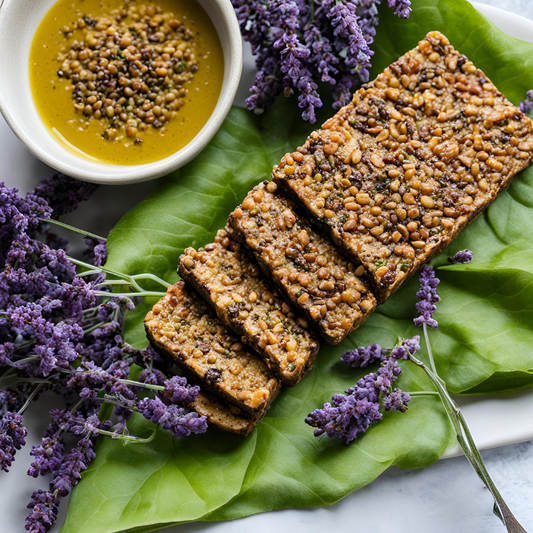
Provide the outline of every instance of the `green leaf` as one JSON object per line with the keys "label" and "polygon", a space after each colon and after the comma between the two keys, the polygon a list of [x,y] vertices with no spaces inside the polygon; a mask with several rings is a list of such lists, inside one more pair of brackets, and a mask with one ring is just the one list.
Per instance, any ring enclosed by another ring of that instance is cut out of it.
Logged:
{"label": "green leaf", "polygon": [[[155,522],[189,521],[199,519],[229,501],[238,494],[254,450],[257,434],[253,434],[247,439],[227,434],[205,434],[178,440],[167,432],[161,430],[150,444],[130,444],[126,447],[119,441],[108,438],[99,438],[96,449],[96,457],[89,470],[84,473],[83,481],[71,495],[67,520],[61,531],[66,532],[86,533],[123,531],[142,526],[150,526]],[[130,433],[143,437],[149,437],[154,428],[153,424],[136,414],[129,425]]]}
{"label": "green leaf", "polygon": [[[348,493],[369,483],[392,465],[413,468],[431,465],[454,440],[454,435],[438,398],[434,396],[413,398],[408,413],[386,413],[384,420],[372,427],[363,439],[349,446],[329,439],[314,439],[311,428],[303,423],[305,416],[336,393],[353,385],[366,372],[351,369],[339,361],[343,348],[325,348],[312,373],[295,388],[285,390],[253,433],[245,439],[211,430],[206,435],[189,437],[180,442],[162,430],[151,444],[125,446],[108,438],[99,438],[96,459],[73,492],[63,533],[150,531],[178,523],[197,519],[218,520],[235,518],[273,509],[334,503]],[[344,349],[369,342],[369,338],[379,335],[391,345],[396,337],[389,320],[383,318],[356,341],[348,341]],[[430,390],[430,386],[420,369],[406,365],[399,382],[404,391]],[[135,416],[130,432],[145,437],[151,433],[152,424]]]}
{"label": "green leaf", "polygon": [[[251,436],[243,440],[211,430],[206,435],[178,441],[161,432],[150,445],[123,447],[119,442],[99,438],[97,458],[73,492],[64,533],[133,531],[146,532],[190,520],[216,520],[236,518],[272,509],[330,504],[377,478],[391,464],[407,468],[423,467],[433,463],[455,438],[437,396],[414,397],[407,414],[389,413],[362,438],[348,447],[330,439],[315,439],[302,419],[336,393],[354,384],[365,372],[352,370],[339,361],[341,353],[355,346],[373,343],[391,346],[399,335],[405,337],[421,332],[412,324],[417,285],[414,279],[377,310],[363,326],[337,347],[322,348],[313,371],[294,389],[285,389]],[[509,190],[459,236],[447,253],[433,260],[440,278],[439,330],[430,332],[439,371],[453,391],[473,393],[500,392],[533,385],[533,269],[533,170],[518,175]],[[121,220],[108,238],[109,267],[129,273],[151,272],[174,283],[177,260],[184,248],[208,243],[249,189],[261,180],[269,178],[271,168],[287,150],[293,150],[313,128],[301,121],[294,103],[283,99],[260,118],[235,107],[207,149],[188,166],[159,182],[157,189]],[[415,0],[410,20],[399,20],[384,5],[375,45],[374,74],[416,44],[428,31],[440,29],[460,51],[474,61],[515,104],[533,87],[533,46],[503,35],[468,3],[461,0]],[[141,320],[152,303],[148,302],[129,315],[126,340],[141,348],[146,344]],[[397,385],[408,392],[433,390],[419,369],[405,365]],[[447,266],[446,256],[464,248],[475,251],[473,264]],[[146,436],[151,431],[149,422],[137,420],[135,430]],[[332,113],[325,108],[322,119]]]}

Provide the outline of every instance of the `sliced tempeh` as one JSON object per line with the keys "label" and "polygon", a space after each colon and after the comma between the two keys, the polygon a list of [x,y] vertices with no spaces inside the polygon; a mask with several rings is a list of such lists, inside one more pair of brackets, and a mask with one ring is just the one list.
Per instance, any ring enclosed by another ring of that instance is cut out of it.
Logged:
{"label": "sliced tempeh", "polygon": [[169,287],[166,294],[147,315],[144,322],[147,335],[153,346],[162,354],[172,357],[177,365],[194,378],[199,379],[204,387],[213,393],[234,404],[250,415],[259,416],[264,412],[279,392],[281,385],[261,358],[247,349],[236,336],[230,333],[198,295],[181,281]]}
{"label": "sliced tempeh", "polygon": [[287,154],[274,170],[273,180],[310,214],[311,218],[324,229],[345,255],[368,270],[378,300],[383,301],[432,257],[441,251],[509,185],[513,176],[533,162],[533,123],[523,113],[504,97],[483,73],[450,45],[448,39],[438,32],[430,32],[417,47],[397,60],[372,82],[365,85],[355,93],[351,104],[343,108],[317,131],[313,132],[304,145],[292,154]]}
{"label": "sliced tempeh", "polygon": [[250,417],[245,415],[239,408],[234,405],[226,405],[215,396],[202,390],[193,402],[188,407],[201,415],[206,417],[209,425],[224,431],[237,434],[243,436],[247,436],[255,427],[260,419],[260,417]]}
{"label": "sliced tempeh", "polygon": [[275,183],[264,182],[253,189],[238,208],[229,216],[228,229],[233,237],[253,251],[262,268],[294,306],[305,315],[311,325],[329,344],[337,344],[364,321],[375,308],[376,302],[365,281],[355,274],[356,268],[337,251],[330,241],[314,231],[307,220],[297,215],[290,200],[278,191]]}
{"label": "sliced tempeh", "polygon": [[202,295],[207,302],[211,304],[220,320],[242,337],[242,341],[254,348],[263,358],[271,369],[281,380],[284,385],[293,386],[311,369],[319,346],[313,334],[308,330],[306,320],[296,317],[289,306],[267,282],[253,257],[241,245],[230,238],[225,230],[219,230],[214,242],[197,251],[192,248],[186,249],[179,262],[179,275]]}

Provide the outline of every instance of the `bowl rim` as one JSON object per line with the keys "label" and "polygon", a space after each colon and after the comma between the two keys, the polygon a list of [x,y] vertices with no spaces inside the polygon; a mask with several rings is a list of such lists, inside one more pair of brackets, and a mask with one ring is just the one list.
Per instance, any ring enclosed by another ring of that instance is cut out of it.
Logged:
{"label": "bowl rim", "polygon": [[[243,65],[243,47],[239,24],[230,0],[197,0],[216,26],[218,22],[225,26],[227,47],[225,47],[219,30],[217,30],[223,48],[224,62],[224,80],[218,100],[214,109],[207,121],[191,141],[175,153],[161,160],[137,165],[117,165],[110,163],[100,162],[96,163],[103,167],[116,168],[116,172],[111,175],[100,175],[97,169],[84,169],[84,159],[80,156],[76,156],[80,163],[77,167],[47,153],[45,145],[39,143],[19,125],[17,120],[10,110],[10,106],[0,90],[0,112],[13,132],[31,153],[47,165],[58,171],[70,176],[84,181],[102,184],[119,185],[148,181],[168,174],[184,166],[198,155],[216,134],[230,110],[238,89]],[[0,0],[0,27],[9,22],[9,13],[21,9],[21,4],[16,0]],[[222,16],[215,21],[211,11],[217,7]],[[69,149],[59,143],[61,153]],[[36,113],[40,120],[37,109]]]}

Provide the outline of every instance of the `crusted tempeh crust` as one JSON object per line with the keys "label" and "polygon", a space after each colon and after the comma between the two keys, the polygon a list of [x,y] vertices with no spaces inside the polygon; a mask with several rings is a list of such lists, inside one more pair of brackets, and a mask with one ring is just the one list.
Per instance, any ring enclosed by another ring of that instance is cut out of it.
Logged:
{"label": "crusted tempeh crust", "polygon": [[415,49],[402,56],[373,81],[355,93],[351,104],[343,108],[308,138],[307,142],[293,154],[287,154],[273,172],[274,181],[309,213],[348,257],[368,269],[377,299],[382,302],[432,257],[441,251],[510,184],[513,176],[533,161],[533,126],[531,120],[503,96],[483,73],[450,45],[447,38],[438,32],[430,32]]}
{"label": "crusted tempeh crust", "polygon": [[304,314],[313,328],[330,344],[337,344],[364,321],[375,308],[376,302],[365,281],[356,276],[356,268],[338,252],[330,241],[315,232],[307,221],[295,213],[292,201],[279,192],[275,183],[264,182],[253,189],[238,208],[228,218],[228,230],[232,236],[252,250],[262,268],[299,312]]}
{"label": "crusted tempeh crust", "polygon": [[250,415],[259,416],[264,413],[279,392],[281,385],[259,356],[247,350],[243,344],[222,325],[211,309],[190,289],[182,281],[169,287],[166,294],[147,315],[144,322],[147,335],[154,348],[166,355],[172,357],[177,365],[194,378],[199,379],[208,390],[237,406]]}
{"label": "crusted tempeh crust", "polygon": [[200,415],[205,416],[209,425],[224,431],[237,434],[242,436],[246,436],[254,429],[261,417],[248,417],[236,406],[222,403],[217,397],[202,390],[193,402],[187,406],[196,412]]}
{"label": "crusted tempeh crust", "polygon": [[197,251],[192,248],[186,249],[179,262],[179,275],[202,295],[206,301],[212,305],[221,321],[241,336],[241,340],[256,350],[275,374],[279,377],[284,385],[294,386],[312,367],[319,345],[311,332],[307,330],[307,324],[304,319],[296,317],[289,306],[266,281],[253,257],[238,243],[230,239],[226,231],[220,229],[214,242]]}

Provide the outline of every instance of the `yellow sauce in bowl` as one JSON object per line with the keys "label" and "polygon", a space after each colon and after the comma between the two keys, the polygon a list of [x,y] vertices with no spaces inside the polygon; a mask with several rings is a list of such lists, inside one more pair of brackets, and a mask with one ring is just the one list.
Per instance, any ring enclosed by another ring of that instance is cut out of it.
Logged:
{"label": "yellow sauce in bowl", "polygon": [[[35,104],[43,121],[57,139],[88,159],[112,164],[135,165],[158,161],[175,153],[189,143],[204,126],[216,106],[222,86],[224,70],[224,58],[218,35],[209,17],[195,0],[158,0],[148,3],[141,0],[59,0],[46,15],[35,34],[30,54],[30,81]],[[187,41],[174,40],[170,46],[163,36],[164,31],[173,32],[169,25],[185,32]],[[139,21],[146,20],[150,35],[136,31]],[[137,44],[144,38],[147,46],[135,48],[126,46],[133,38]],[[123,66],[124,74],[111,75],[114,65]],[[94,33],[101,36],[104,44],[92,42]],[[126,32],[122,39],[113,33],[118,28],[119,32]],[[122,13],[122,18],[110,16],[118,11]],[[165,65],[173,64],[167,69],[161,67],[161,57]],[[107,55],[106,38],[112,53]],[[109,33],[97,23],[109,26]],[[136,70],[141,64],[146,72]]]}

